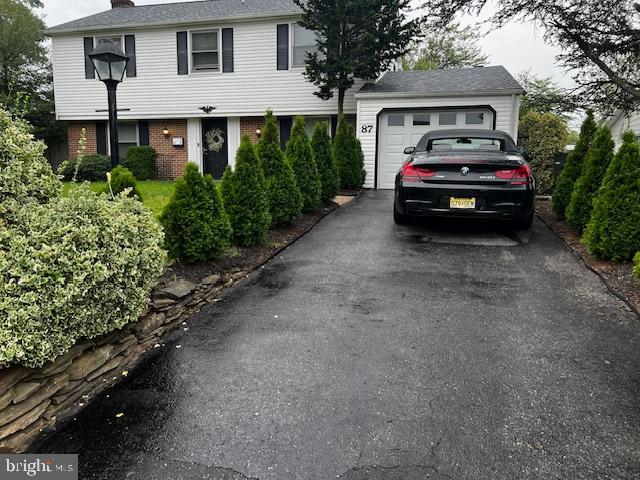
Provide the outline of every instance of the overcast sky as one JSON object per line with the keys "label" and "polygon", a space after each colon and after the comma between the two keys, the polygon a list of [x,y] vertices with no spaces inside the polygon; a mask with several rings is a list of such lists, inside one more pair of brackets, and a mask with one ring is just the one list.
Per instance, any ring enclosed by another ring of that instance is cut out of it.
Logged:
{"label": "overcast sky", "polygon": [[[568,86],[572,83],[570,78],[560,69],[555,66],[555,56],[558,52],[556,48],[546,45],[542,38],[542,33],[529,24],[512,24],[490,33],[482,39],[481,44],[487,54],[492,65],[503,65],[514,75],[529,69],[538,76],[553,77],[560,85]],[[42,13],[48,26],[52,26],[106,10],[110,8],[110,0],[43,0],[44,6]],[[133,0],[138,5],[165,3],[170,2],[162,0]],[[475,19],[464,18],[464,23],[474,24]],[[186,0],[172,0],[176,1],[188,1]]]}

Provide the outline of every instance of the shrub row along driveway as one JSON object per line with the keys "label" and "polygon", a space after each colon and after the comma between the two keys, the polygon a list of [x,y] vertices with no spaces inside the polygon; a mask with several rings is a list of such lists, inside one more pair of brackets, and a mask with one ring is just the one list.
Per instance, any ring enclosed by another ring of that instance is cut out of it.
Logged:
{"label": "shrub row along driveway", "polygon": [[640,326],[635,316],[538,221],[531,236],[451,227],[396,227],[391,220],[392,193],[371,192],[324,220],[317,228],[193,321],[189,332],[172,341],[125,382],[95,402],[74,421],[39,447],[40,452],[80,452],[82,478],[127,479],[211,478],[310,479],[393,479],[636,478],[640,475]]}

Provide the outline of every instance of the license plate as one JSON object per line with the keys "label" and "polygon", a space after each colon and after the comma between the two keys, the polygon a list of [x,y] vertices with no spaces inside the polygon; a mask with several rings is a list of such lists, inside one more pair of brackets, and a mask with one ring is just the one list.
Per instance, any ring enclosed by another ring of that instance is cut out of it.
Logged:
{"label": "license plate", "polygon": [[476,205],[476,198],[462,198],[450,197],[450,209],[475,209]]}

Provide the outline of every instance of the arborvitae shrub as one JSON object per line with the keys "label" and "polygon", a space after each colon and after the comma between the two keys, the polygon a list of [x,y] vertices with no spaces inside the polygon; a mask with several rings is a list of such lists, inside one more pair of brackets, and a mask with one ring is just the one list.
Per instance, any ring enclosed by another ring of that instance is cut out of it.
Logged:
{"label": "arborvitae shrub", "polygon": [[257,150],[265,177],[265,186],[269,200],[270,212],[273,226],[291,223],[302,212],[302,197],[292,168],[289,163],[285,161],[285,157],[280,147],[278,129],[273,112],[268,110],[265,117],[265,124]]}
{"label": "arborvitae shrub", "polygon": [[319,122],[315,127],[312,138],[311,143],[317,166],[321,184],[321,199],[325,202],[330,202],[339,193],[340,185],[340,180],[337,168],[333,157],[332,150],[331,140],[328,133],[328,122]]}
{"label": "arborvitae shrub", "polygon": [[338,168],[341,184],[341,188],[348,189],[360,189],[365,181],[364,170],[363,156],[360,144],[357,140],[353,131],[346,121],[344,117],[341,117],[338,124],[336,135],[333,145],[333,152],[334,160]]}
{"label": "arborvitae shrub", "polygon": [[157,154],[156,150],[149,146],[136,146],[130,148],[127,153],[126,159],[121,162],[121,165],[129,169],[133,174],[137,180],[141,181],[153,179],[156,175],[156,162]]}
{"label": "arborvitae shrub", "polygon": [[610,130],[607,126],[603,126],[597,133],[590,149],[585,156],[581,175],[574,186],[569,205],[566,210],[566,218],[569,224],[575,229],[581,231],[585,228],[590,218],[593,207],[593,199],[601,185],[609,165],[613,158],[615,145]]}
{"label": "arborvitae shrub", "polygon": [[127,189],[131,189],[127,195],[131,197],[136,197],[141,201],[143,200],[142,196],[137,187],[137,181],[133,174],[126,168],[120,165],[119,165],[111,171],[111,181],[104,187],[103,192],[109,194],[113,193],[114,196],[119,194]]}
{"label": "arborvitae shrub", "polygon": [[236,164],[233,173],[228,166],[222,180],[221,192],[223,197],[224,205],[232,225],[234,241],[241,246],[250,246],[260,242],[264,239],[271,222],[271,217],[269,211],[269,201],[264,183],[264,175],[255,149],[248,135],[243,135],[236,157]]}
{"label": "arborvitae shrub", "polygon": [[224,208],[222,200],[214,181],[210,175],[203,176],[196,165],[190,162],[186,167],[184,176],[177,180],[175,190],[160,219],[165,231],[165,245],[171,257],[181,259],[187,262],[193,262],[209,260],[220,256],[229,247],[232,234],[231,225]]}
{"label": "arborvitae shrub", "polygon": [[306,134],[306,126],[304,117],[299,116],[295,119],[286,148],[286,157],[294,172],[299,189],[302,196],[303,208],[303,212],[313,212],[319,207],[321,194],[321,184],[319,175],[311,144]]}
{"label": "arborvitae shrub", "polygon": [[597,126],[594,117],[593,112],[589,110],[586,118],[581,127],[579,139],[574,150],[567,157],[562,171],[557,181],[552,200],[552,206],[555,213],[562,218],[564,218],[566,209],[568,207],[575,182],[580,177],[584,158],[591,146],[597,130]]}
{"label": "arborvitae shrub", "polygon": [[637,142],[635,134],[627,131],[623,136],[623,143],[610,164],[601,187],[598,192],[593,204],[593,211],[585,232],[583,240],[591,252],[597,256],[615,261],[628,261],[640,248],[640,147]]}

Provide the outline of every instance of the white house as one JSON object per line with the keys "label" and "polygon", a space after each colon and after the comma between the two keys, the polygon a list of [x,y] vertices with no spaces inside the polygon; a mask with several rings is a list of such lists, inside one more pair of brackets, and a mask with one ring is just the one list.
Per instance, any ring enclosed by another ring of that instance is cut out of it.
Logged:
{"label": "white house", "polygon": [[[248,134],[255,142],[263,125],[263,113],[270,108],[279,119],[282,143],[286,143],[294,115],[305,115],[310,133],[317,121],[328,120],[334,132],[337,121],[337,100],[323,101],[313,94],[316,88],[304,78],[305,52],[315,49],[315,35],[296,24],[302,14],[292,0],[220,0],[135,6],[131,0],[111,0],[113,9],[48,29],[47,33],[52,39],[54,82],[57,118],[68,123],[69,155],[74,156],[81,129],[87,129],[87,153],[107,153],[107,95],[103,84],[97,79],[88,55],[100,39],[107,38],[120,44],[130,59],[125,78],[118,90],[119,139],[121,155],[132,145],[151,145],[159,152],[158,168],[161,179],[180,176],[188,160],[198,163],[204,171],[219,177],[228,163],[233,166],[241,135]],[[367,175],[366,188],[390,188],[396,170],[402,161],[404,147],[415,144],[420,135],[430,129],[460,127],[501,129],[516,137],[521,87],[502,66],[442,71],[416,72],[388,72],[376,81],[360,82],[346,94],[345,109],[346,118],[355,125],[364,150]],[[213,131],[224,140],[221,148],[210,148]]]}
{"label": "white house", "polygon": [[611,130],[613,139],[616,145],[616,149],[621,145],[623,133],[630,130],[636,133],[640,138],[640,112],[636,112],[626,113],[618,109],[608,121],[608,125]]}

